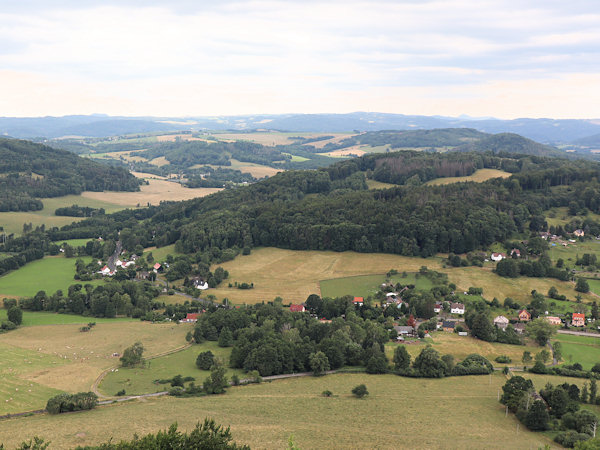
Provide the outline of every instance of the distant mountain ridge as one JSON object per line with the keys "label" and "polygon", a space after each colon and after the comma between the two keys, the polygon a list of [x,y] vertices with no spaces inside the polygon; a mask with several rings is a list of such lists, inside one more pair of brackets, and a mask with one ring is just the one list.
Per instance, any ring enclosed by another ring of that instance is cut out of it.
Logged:
{"label": "distant mountain ridge", "polygon": [[229,130],[242,131],[262,129],[296,132],[336,132],[355,131],[408,130],[446,128],[472,128],[480,132],[493,133],[515,133],[539,142],[553,144],[574,142],[600,133],[600,125],[591,120],[567,119],[539,119],[521,118],[512,120],[490,119],[475,119],[468,117],[423,116],[369,112],[356,112],[345,114],[301,114],[253,115],[202,117],[188,117],[184,119],[187,123],[176,124],[183,118],[153,117],[127,117],[96,115],[78,115],[59,117],[22,118],[0,117],[0,134],[13,136],[19,138],[54,138],[71,135],[91,137],[101,137],[134,133],[165,132],[180,130]]}

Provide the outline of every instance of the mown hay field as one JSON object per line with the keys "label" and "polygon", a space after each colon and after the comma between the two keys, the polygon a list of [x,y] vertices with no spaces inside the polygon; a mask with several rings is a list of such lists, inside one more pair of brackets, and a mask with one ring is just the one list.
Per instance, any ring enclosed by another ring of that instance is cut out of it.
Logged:
{"label": "mown hay field", "polygon": [[[47,256],[42,259],[33,261],[18,269],[0,277],[0,298],[5,297],[32,297],[39,291],[44,290],[49,295],[53,294],[59,289],[66,293],[69,286],[77,283],[97,285],[103,282],[100,280],[93,280],[88,282],[82,283],[74,279],[76,258],[65,258],[62,254],[59,256]],[[88,264],[93,259],[89,257],[84,257],[83,260]]]}
{"label": "mown hay field", "polygon": [[[127,395],[132,395],[165,391],[171,388],[170,384],[163,384],[155,383],[156,380],[170,379],[179,374],[185,377],[194,377],[196,385],[202,384],[211,371],[201,370],[195,364],[199,353],[211,350],[215,357],[223,362],[225,367],[229,367],[229,359],[231,352],[231,348],[221,348],[214,342],[207,342],[200,344],[194,345],[182,351],[147,361],[144,367],[128,368],[120,368],[109,373],[104,379],[99,387],[100,392],[108,396],[112,396],[124,389]],[[242,379],[246,377],[242,370],[227,368],[227,377],[236,374]]]}
{"label": "mown hay field", "polygon": [[186,344],[185,336],[193,327],[185,324],[154,324],[138,321],[129,322],[125,324],[121,321],[113,321],[105,323],[100,322],[88,332],[79,332],[80,324],[22,327],[0,336],[0,346],[17,350],[23,350],[54,358],[62,364],[47,364],[19,372],[19,377],[24,380],[33,382],[46,387],[69,392],[88,391],[96,378],[103,370],[119,364],[118,357],[113,357],[113,353],[121,354],[125,348],[138,341],[145,346],[145,355],[150,356],[181,347]]}
{"label": "mown hay field", "polygon": [[557,334],[553,339],[553,341],[557,341],[561,343],[562,356],[565,363],[569,364],[576,363],[576,362],[581,364],[585,370],[590,370],[596,363],[600,363],[600,338],[562,334]]}
{"label": "mown hay field", "polygon": [[[216,295],[218,299],[227,298],[235,304],[250,304],[271,301],[279,295],[286,302],[296,303],[305,301],[309,294],[321,294],[320,281],[363,275],[378,275],[387,273],[391,269],[395,269],[399,272],[417,272],[421,266],[448,274],[450,282],[455,282],[459,291],[465,291],[471,286],[484,288],[484,298],[490,300],[496,296],[501,302],[508,296],[522,303],[529,303],[533,288],[546,294],[551,286],[556,286],[560,293],[571,299],[575,299],[574,283],[550,279],[520,277],[515,279],[497,276],[492,270],[494,265],[490,263],[481,268],[477,267],[443,268],[443,256],[429,258],[405,257],[400,255],[323,251],[299,251],[271,248],[259,248],[253,250],[251,255],[239,256],[232,261],[213,266],[213,271],[218,265],[229,271],[229,279],[224,281],[217,289],[210,289],[207,293]],[[254,283],[254,288],[249,290],[241,290],[234,287],[229,288],[227,284],[237,282]],[[590,302],[593,298],[592,294],[584,294],[583,299]]]}
{"label": "mown hay field", "polygon": [[[505,416],[504,408],[497,400],[497,392],[507,379],[503,375],[459,377],[440,379],[412,379],[389,375],[341,374],[316,378],[312,377],[281,380],[268,383],[230,388],[225,395],[183,399],[164,397],[101,407],[89,412],[55,416],[43,415],[0,421],[0,433],[9,449],[34,434],[50,440],[54,448],[64,448],[130,438],[134,432],[140,435],[166,428],[176,421],[180,428],[188,430],[206,417],[214,418],[216,422],[230,427],[235,441],[260,449],[285,449],[291,435],[297,447],[304,449],[345,448],[417,449],[422,448],[503,448],[528,449],[555,445],[543,434],[528,432],[522,425],[517,435],[517,419],[512,415]],[[350,393],[352,387],[365,383],[370,395],[363,399],[356,399]],[[335,396],[328,398],[319,395],[325,390],[331,390]]]}
{"label": "mown hay field", "polygon": [[[21,325],[25,327],[43,325],[66,325],[75,324],[84,325],[91,322],[100,323],[128,322],[135,321],[137,322],[137,319],[129,318],[113,318],[115,319],[87,317],[79,315],[67,314],[60,314],[51,312],[37,311],[31,311],[23,310],[23,321]],[[0,320],[7,320],[7,311],[4,309],[0,309]]]}
{"label": "mown hay field", "polygon": [[512,174],[501,170],[493,169],[479,169],[471,175],[462,177],[451,177],[439,178],[431,180],[426,183],[428,185],[442,185],[460,182],[466,182],[470,181],[477,182],[481,182],[486,181],[493,178],[506,178],[511,176]]}

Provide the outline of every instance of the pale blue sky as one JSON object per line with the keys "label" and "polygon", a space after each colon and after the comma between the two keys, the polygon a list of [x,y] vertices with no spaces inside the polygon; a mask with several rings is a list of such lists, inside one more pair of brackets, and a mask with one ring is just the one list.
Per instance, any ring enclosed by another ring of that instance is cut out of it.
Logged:
{"label": "pale blue sky", "polygon": [[0,17],[0,116],[26,116],[89,113],[175,116],[267,113],[377,111],[409,114],[472,115],[504,117],[551,117],[600,118],[600,1],[580,1],[476,1],[472,0],[422,1],[230,1],[208,2],[185,0],[163,1],[23,0],[2,5]]}

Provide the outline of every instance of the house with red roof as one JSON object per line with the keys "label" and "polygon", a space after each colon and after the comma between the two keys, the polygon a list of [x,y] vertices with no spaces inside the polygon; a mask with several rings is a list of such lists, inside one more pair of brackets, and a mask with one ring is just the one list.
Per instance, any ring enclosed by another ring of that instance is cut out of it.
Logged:
{"label": "house with red roof", "polygon": [[154,272],[157,272],[162,271],[162,265],[159,263],[155,263],[153,267]]}
{"label": "house with red roof", "polygon": [[305,312],[306,310],[305,306],[302,304],[291,304],[290,307],[290,311],[293,312]]}
{"label": "house with red roof", "polygon": [[519,321],[526,322],[530,321],[531,319],[531,314],[526,310],[523,309],[519,311],[518,314]]}
{"label": "house with red roof", "polygon": [[572,326],[578,327],[582,327],[585,326],[585,314],[581,313],[573,313],[572,318]]}
{"label": "house with red roof", "polygon": [[362,297],[354,297],[353,302],[353,304],[361,306],[364,304],[364,298]]}

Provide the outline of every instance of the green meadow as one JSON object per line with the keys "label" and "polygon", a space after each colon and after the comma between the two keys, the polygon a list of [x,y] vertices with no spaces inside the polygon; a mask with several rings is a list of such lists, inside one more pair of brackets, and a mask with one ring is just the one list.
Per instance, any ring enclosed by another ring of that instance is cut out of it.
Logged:
{"label": "green meadow", "polygon": [[[322,297],[338,297],[346,295],[365,297],[371,296],[375,294],[386,280],[386,274],[378,274],[374,275],[364,275],[354,276],[324,280],[319,281]],[[417,290],[427,290],[434,286],[429,278],[413,273],[407,273],[405,277],[399,274],[391,277],[389,280],[395,284],[399,283],[405,285],[410,284],[414,284]]]}
{"label": "green meadow", "polygon": [[[46,257],[40,260],[33,261],[29,263],[17,270],[0,277],[0,296],[13,297],[30,297],[35,295],[38,291],[43,290],[49,295],[59,290],[66,291],[70,285],[78,283],[74,278],[75,272],[75,264],[76,258],[66,258],[62,256]],[[93,280],[81,284],[88,284],[97,285],[103,282],[102,280]],[[92,259],[85,256],[84,261],[88,264]]]}
{"label": "green meadow", "polygon": [[580,363],[584,369],[589,370],[596,364],[600,362],[600,338],[583,336],[560,334],[558,334],[552,339],[561,343],[563,361],[568,364],[576,363]]}
{"label": "green meadow", "polygon": [[[40,311],[23,311],[23,319],[22,326],[56,325],[79,324],[86,324],[90,322],[102,323],[121,322],[126,322],[137,321],[137,319],[127,318],[112,318],[114,319],[89,317],[79,315],[63,314]],[[7,319],[7,313],[5,309],[0,309],[0,321]]]}

